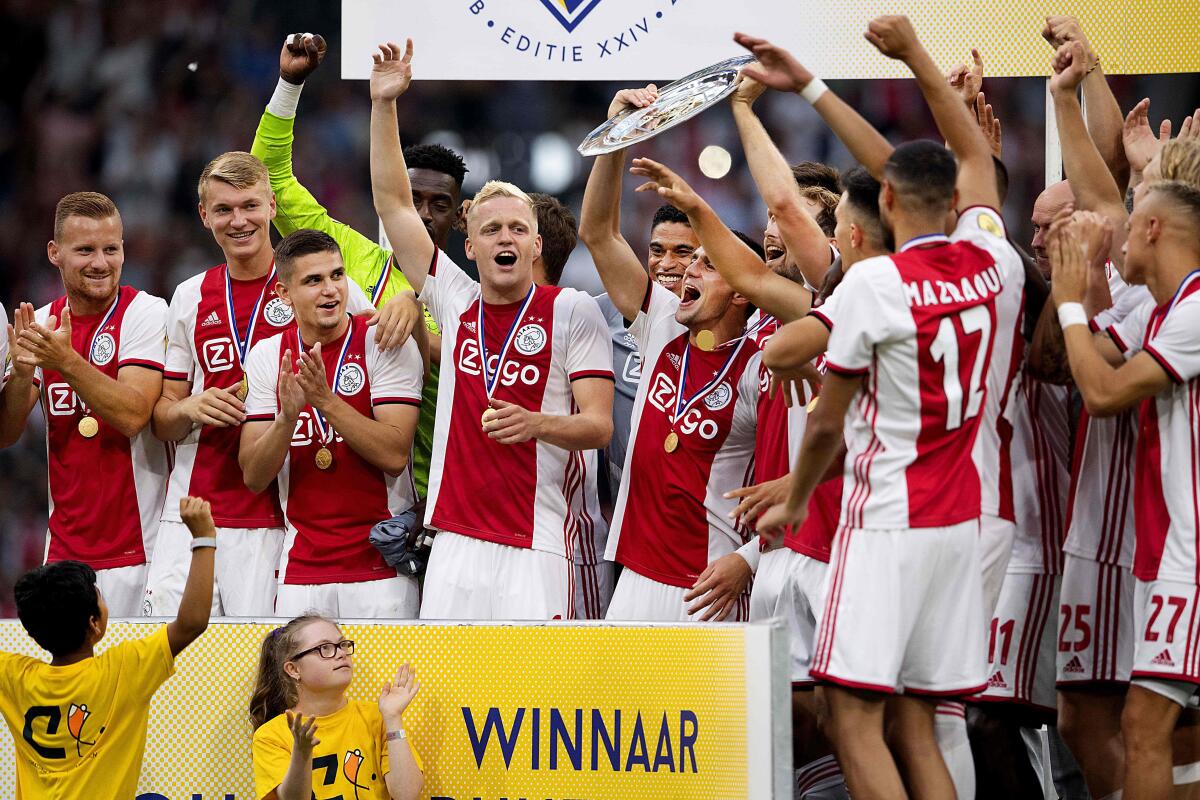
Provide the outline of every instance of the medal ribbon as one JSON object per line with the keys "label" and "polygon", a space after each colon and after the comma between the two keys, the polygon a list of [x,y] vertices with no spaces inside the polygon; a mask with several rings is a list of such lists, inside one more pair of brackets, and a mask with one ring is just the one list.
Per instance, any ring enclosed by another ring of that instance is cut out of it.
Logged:
{"label": "medal ribbon", "polygon": [[531,302],[536,290],[536,285],[531,285],[528,294],[509,328],[494,372],[489,371],[484,331],[484,302],[480,295],[477,313],[477,341],[483,364],[483,372],[485,380],[485,389],[488,400],[492,397],[496,383],[501,373],[518,326]]}
{"label": "medal ribbon", "polygon": [[670,420],[672,427],[687,413],[696,402],[705,396],[723,380],[748,339],[749,334],[747,333],[740,338],[718,373],[698,391],[685,401],[683,396],[687,373],[689,368],[691,347],[690,337],[685,349],[680,370],[680,378],[677,389],[675,404],[675,412]]}
{"label": "medal ribbon", "polygon": [[240,366],[244,367],[247,354],[253,340],[253,333],[269,288],[275,284],[276,272],[273,261],[271,270],[257,300],[248,325],[245,337],[240,334],[233,302],[232,283],[228,266],[225,267],[224,277],[226,293],[226,303],[230,330],[232,334]]}
{"label": "medal ribbon", "polygon": [[904,252],[912,248],[935,244],[945,244],[950,243],[951,239],[943,234],[925,234],[914,238],[904,243],[896,252]]}
{"label": "medal ribbon", "polygon": [[[343,365],[350,341],[353,335],[353,320],[351,316],[351,322],[347,329],[342,347],[338,357],[331,388],[334,394],[338,395],[338,385]],[[321,412],[314,407],[310,406],[314,420],[319,432],[322,446],[329,444],[333,439],[332,427],[327,425]],[[299,327],[297,325],[296,332],[299,353],[305,353],[304,344],[300,335]]]}
{"label": "medal ribbon", "polygon": [[379,309],[379,301],[388,283],[393,266],[394,260],[394,254],[389,254],[388,259],[384,265],[381,274],[371,292],[371,304]]}
{"label": "medal ribbon", "polygon": [[113,316],[119,303],[120,297],[120,290],[118,289],[117,295],[99,323],[92,335],[88,350],[87,356],[89,363],[94,363],[92,356],[93,356],[95,345],[101,333]]}

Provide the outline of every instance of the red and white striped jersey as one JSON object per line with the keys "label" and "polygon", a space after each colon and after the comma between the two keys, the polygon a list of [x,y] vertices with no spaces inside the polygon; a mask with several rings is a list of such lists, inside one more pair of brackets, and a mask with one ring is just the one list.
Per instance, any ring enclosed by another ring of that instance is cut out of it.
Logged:
{"label": "red and white striped jersey", "polygon": [[1012,461],[1016,530],[1008,571],[1014,573],[1052,575],[1061,574],[1063,565],[1062,552],[1066,528],[1065,519],[1069,494],[1071,451],[1071,388],[1044,383],[1025,374],[1012,404],[1015,410]]}
{"label": "red and white striped jersey", "polygon": [[[47,446],[49,469],[49,543],[47,561],[80,560],[98,570],[146,563],[151,553],[165,494],[168,467],[167,446],[153,437],[149,425],[129,438],[90,411],[60,373],[37,368],[34,379],[47,425]],[[124,285],[107,311],[97,315],[71,315],[72,347],[105,375],[116,380],[120,367],[135,366],[162,371],[164,354],[166,303],[161,299]],[[51,315],[58,320],[67,304],[65,296],[37,310],[34,318],[43,325]],[[98,423],[98,432],[89,438],[81,434],[79,424],[86,415]]]}
{"label": "red and white striped jersey", "polygon": [[[1172,380],[1173,386],[1141,402],[1137,448],[1138,468],[1134,485],[1137,541],[1133,574],[1144,582],[1157,579],[1200,584],[1200,394],[1200,305],[1200,270],[1195,270],[1184,279],[1171,300],[1147,312],[1144,304],[1115,328],[1128,349],[1127,358],[1140,349],[1155,359]],[[1140,319],[1147,319],[1141,340],[1129,330]]]}
{"label": "red and white striped jersey", "polygon": [[[535,286],[524,302],[502,305],[484,304],[481,312],[480,286],[441,251],[436,253],[420,297],[442,330],[441,366],[426,524],[433,528],[511,546],[534,549],[569,557],[586,528],[604,522],[599,514],[594,463],[589,468],[587,451],[569,451],[535,439],[511,446],[492,441],[482,429],[482,415],[488,407],[487,376],[495,376],[493,397],[539,413],[564,416],[577,412],[571,382],[583,378],[613,379],[609,328],[595,300],[581,291],[553,286]],[[481,316],[489,369],[482,366],[479,323]]]}
{"label": "red and white striped jersey", "polygon": [[892,255],[866,259],[848,270],[839,290],[846,309],[831,332],[826,361],[829,372],[865,378],[848,412],[846,465],[841,524],[854,528],[897,529],[951,526],[980,516],[980,479],[972,454],[988,394],[990,361],[999,324],[997,301],[1010,297],[1009,282],[1023,278],[1020,259],[1004,237],[1002,222],[995,211],[977,206],[960,216],[953,240],[941,235],[919,237]]}
{"label": "red and white striped jersey", "polygon": [[[278,476],[278,493],[288,530],[280,573],[285,583],[305,585],[376,580],[396,575],[368,540],[372,525],[410,508],[415,497],[410,468],[392,478],[353,450],[309,405],[298,416],[287,458]],[[420,407],[424,367],[418,348],[411,338],[398,348],[385,351],[378,349],[364,318],[351,316],[346,333],[320,350],[329,383],[339,397],[365,416],[373,416],[373,408],[394,403]],[[282,352],[290,349],[295,359],[312,345],[300,343],[296,327],[255,344],[246,362],[249,391],[246,402],[247,421],[272,421],[279,410],[277,388]],[[327,469],[319,468],[316,455],[324,447],[333,459]]]}
{"label": "red and white striped jersey", "polygon": [[[226,265],[218,265],[181,283],[173,296],[167,318],[166,379],[190,381],[193,396],[213,387],[235,390],[245,375],[244,359],[257,343],[295,327],[293,309],[277,296],[275,272],[250,280],[229,279]],[[189,495],[210,500],[216,525],[237,528],[281,527],[282,514],[275,488],[254,495],[245,486],[237,463],[240,429],[196,425],[182,441],[178,442],[162,519],[179,522],[179,499]],[[347,280],[347,308],[352,314],[371,309],[368,299],[353,281]]]}
{"label": "red and white striped jersey", "polygon": [[[1069,554],[1106,564],[1133,567],[1135,539],[1134,487],[1138,423],[1138,411],[1135,407],[1112,417],[1092,417],[1082,408],[1077,426],[1072,466],[1066,541],[1063,548]],[[1104,330],[1123,352],[1127,350],[1116,327],[1118,323],[1123,323],[1138,306],[1146,306],[1131,323],[1136,326],[1134,334],[1140,341],[1147,317],[1156,304],[1144,286],[1116,286],[1110,277],[1110,288],[1113,292],[1114,306],[1096,315],[1090,324],[1093,330]]]}
{"label": "red and white striped jersey", "polygon": [[[651,281],[644,306],[629,329],[638,341],[643,360],[630,438],[606,556],[641,575],[672,586],[690,587],[710,562],[733,551],[749,541],[749,531],[734,526],[728,516],[738,502],[723,498],[724,493],[753,483],[756,421],[761,385],[759,351],[749,339],[739,339],[708,352],[689,346],[689,330],[674,320],[680,299]],[[673,430],[678,444],[668,453],[666,442]]]}

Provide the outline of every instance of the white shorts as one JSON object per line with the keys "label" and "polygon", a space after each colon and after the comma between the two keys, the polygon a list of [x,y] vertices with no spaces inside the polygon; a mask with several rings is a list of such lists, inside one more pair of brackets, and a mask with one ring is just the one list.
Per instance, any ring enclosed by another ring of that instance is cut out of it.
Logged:
{"label": "white shorts", "polygon": [[1009,572],[1004,582],[997,608],[988,628],[988,687],[977,700],[1014,703],[1052,711],[1058,706],[1055,691],[1056,611],[1061,578],[1057,576]]}
{"label": "white shorts", "polygon": [[589,565],[574,564],[574,619],[603,619],[613,595],[615,579],[615,563],[603,560],[598,563]]}
{"label": "white shorts", "polygon": [[[280,528],[259,528],[251,529],[218,527],[217,532],[218,545],[215,557],[215,580],[212,614],[236,617],[269,617],[273,615],[279,561],[284,541],[284,530]],[[174,616],[178,610],[191,562],[190,544],[192,537],[186,525],[177,521],[162,521],[159,529],[155,549],[148,573],[142,612],[146,616]]]}
{"label": "white shorts", "polygon": [[1060,687],[1070,688],[1074,684],[1109,683],[1128,683],[1131,675],[1134,645],[1134,580],[1130,568],[1101,563],[1067,553],[1062,581],[1058,630],[1057,681]]}
{"label": "white shorts", "polygon": [[1200,621],[1197,617],[1200,587],[1195,584],[1160,580],[1149,582],[1136,579],[1134,614],[1134,626],[1135,646],[1132,673],[1133,678],[1165,679],[1200,684]]}
{"label": "white shorts", "polygon": [[440,531],[435,534],[425,576],[420,613],[421,619],[470,620],[530,620],[571,619],[574,593],[572,564],[566,557],[542,551],[499,544],[446,531]]}
{"label": "white shorts", "polygon": [[[692,603],[684,600],[684,596],[690,589],[666,584],[641,575],[626,566],[619,578],[606,616],[607,620],[624,621],[689,622],[700,620],[707,609],[700,610],[694,617],[688,614],[687,609]],[[728,622],[745,621],[748,617],[749,597],[744,593],[736,604],[733,612],[724,621]]]}
{"label": "white shorts", "polygon": [[108,607],[110,617],[117,618],[140,617],[142,595],[146,582],[147,564],[96,570],[97,585]]}
{"label": "white shorts", "polygon": [[353,583],[307,584],[278,584],[274,612],[275,617],[293,618],[310,612],[337,619],[416,619],[419,606],[419,586],[414,578],[403,576]]}
{"label": "white shorts", "polygon": [[825,604],[820,619],[812,675],[816,679],[844,686],[878,692],[938,696],[972,695],[984,689],[986,674],[978,519],[947,527],[893,530],[838,529],[833,548]]}
{"label": "white shorts", "polygon": [[990,514],[982,514],[980,520],[980,555],[982,574],[984,623],[989,623],[994,616],[1006,576],[1006,571],[1012,552],[1016,529],[1015,523]]}
{"label": "white shorts", "polygon": [[787,621],[791,659],[791,680],[793,685],[814,683],[810,674],[816,632],[817,614],[822,605],[828,564],[785,547],[762,553],[752,588],[749,609],[749,619],[753,621],[778,617]]}

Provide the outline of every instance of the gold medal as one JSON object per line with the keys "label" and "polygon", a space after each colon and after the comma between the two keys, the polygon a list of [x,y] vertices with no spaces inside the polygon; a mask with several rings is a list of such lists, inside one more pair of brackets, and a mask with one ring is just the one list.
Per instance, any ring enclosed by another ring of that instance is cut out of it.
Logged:
{"label": "gold medal", "polygon": [[248,381],[244,375],[234,391],[235,397],[240,401],[245,401],[248,393]]}
{"label": "gold medal", "polygon": [[79,421],[77,425],[78,432],[85,438],[89,439],[95,437],[99,431],[99,425],[98,421],[95,417],[88,415],[84,415]]}
{"label": "gold medal", "polygon": [[481,419],[481,425],[486,431],[486,424],[490,419],[494,412],[492,408],[488,408],[484,410]]}
{"label": "gold medal", "polygon": [[818,404],[819,399],[819,395],[818,395],[813,397],[813,398],[806,408],[806,413],[810,414],[814,411]]}
{"label": "gold medal", "polygon": [[673,453],[678,448],[680,441],[678,434],[673,430],[671,430],[666,437],[664,441],[664,450],[668,453]]}
{"label": "gold medal", "polygon": [[716,343],[714,333],[710,330],[705,329],[700,331],[696,335],[696,344],[702,351],[709,352],[715,348]]}
{"label": "gold medal", "polygon": [[317,452],[314,459],[316,467],[321,470],[327,470],[333,465],[333,456],[330,450],[325,447],[321,447]]}

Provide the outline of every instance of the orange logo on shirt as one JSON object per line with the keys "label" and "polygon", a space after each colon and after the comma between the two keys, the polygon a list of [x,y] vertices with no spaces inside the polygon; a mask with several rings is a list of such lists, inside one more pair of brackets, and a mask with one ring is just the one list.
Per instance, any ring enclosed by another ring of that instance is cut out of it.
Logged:
{"label": "orange logo on shirt", "polygon": [[355,796],[356,800],[358,796],[358,789],[365,789],[369,787],[358,784],[358,779],[364,759],[359,749],[346,752],[343,764],[343,774],[355,789]]}
{"label": "orange logo on shirt", "polygon": [[92,714],[88,709],[86,704],[77,705],[72,703],[69,707],[67,718],[68,730],[71,736],[76,742],[77,755],[81,755],[81,745],[93,746],[95,741],[84,741],[82,737],[83,727]]}

